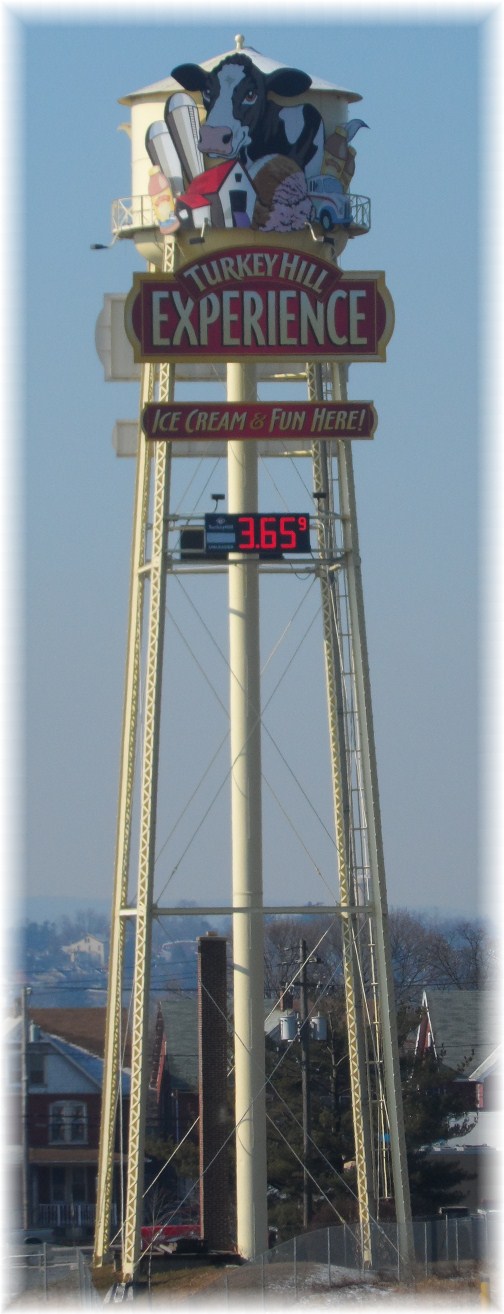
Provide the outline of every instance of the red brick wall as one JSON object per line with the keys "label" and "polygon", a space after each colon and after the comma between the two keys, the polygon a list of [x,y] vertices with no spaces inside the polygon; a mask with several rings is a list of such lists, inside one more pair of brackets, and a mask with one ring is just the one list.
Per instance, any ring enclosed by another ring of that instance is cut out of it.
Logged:
{"label": "red brick wall", "polygon": [[229,1196],[227,1139],[229,1132],[227,1112],[227,1009],[226,942],[222,937],[200,937],[198,944],[198,1021],[199,1043],[200,1131],[200,1212],[202,1235],[212,1249],[229,1249],[229,1231],[228,1200]]}

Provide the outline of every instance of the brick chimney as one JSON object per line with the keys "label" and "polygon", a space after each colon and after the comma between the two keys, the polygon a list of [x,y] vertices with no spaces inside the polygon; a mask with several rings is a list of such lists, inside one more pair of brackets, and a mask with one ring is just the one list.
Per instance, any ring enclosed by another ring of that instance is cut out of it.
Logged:
{"label": "brick chimney", "polygon": [[199,1046],[199,1102],[200,1206],[201,1234],[211,1250],[230,1250],[228,1198],[229,1194],[228,1147],[225,1143],[229,1134],[227,1103],[227,1010],[226,939],[212,932],[198,939],[198,1024]]}

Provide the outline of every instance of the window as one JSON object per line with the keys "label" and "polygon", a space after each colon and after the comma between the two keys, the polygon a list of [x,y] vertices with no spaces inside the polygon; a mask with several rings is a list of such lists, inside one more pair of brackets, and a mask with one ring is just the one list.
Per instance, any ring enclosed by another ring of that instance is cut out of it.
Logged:
{"label": "window", "polygon": [[49,1144],[83,1144],[87,1142],[87,1109],[84,1103],[73,1101],[59,1101],[51,1104],[49,1112]]}
{"label": "window", "polygon": [[81,1142],[87,1139],[86,1134],[86,1109],[85,1105],[74,1104],[71,1108],[71,1133],[70,1138],[72,1142]]}
{"label": "window", "polygon": [[32,1051],[28,1053],[28,1075],[30,1084],[37,1086],[45,1086],[45,1059],[44,1054]]}

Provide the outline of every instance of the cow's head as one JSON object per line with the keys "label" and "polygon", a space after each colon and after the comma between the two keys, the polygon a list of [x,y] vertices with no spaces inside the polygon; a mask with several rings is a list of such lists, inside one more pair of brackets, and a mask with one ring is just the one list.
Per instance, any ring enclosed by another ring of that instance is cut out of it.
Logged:
{"label": "cow's head", "polygon": [[311,84],[311,77],[297,69],[283,68],[268,75],[261,72],[245,54],[228,55],[211,73],[194,64],[179,65],[171,74],[185,90],[201,92],[206,114],[206,121],[201,127],[199,147],[203,154],[213,157],[236,158],[253,140],[255,131],[261,131],[261,120],[265,117],[268,94],[272,92],[283,98],[292,98],[303,94]]}

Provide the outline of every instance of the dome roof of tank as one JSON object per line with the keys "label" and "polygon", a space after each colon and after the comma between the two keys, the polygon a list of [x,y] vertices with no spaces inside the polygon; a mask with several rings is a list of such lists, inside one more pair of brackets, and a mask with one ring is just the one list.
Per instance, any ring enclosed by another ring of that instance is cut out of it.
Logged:
{"label": "dome roof of tank", "polygon": [[[234,49],[201,62],[201,68],[210,71],[214,68],[224,59],[234,54],[241,53],[248,56],[259,69],[267,75],[280,69],[285,66],[257,51],[252,47],[245,46],[243,37],[235,37],[236,45]],[[169,76],[160,81],[133,92],[119,99],[119,103],[123,105],[133,105],[136,101],[145,100],[162,95],[167,97],[170,93],[180,91],[180,85],[173,77]],[[320,92],[340,96],[349,103],[359,101],[363,98],[360,94],[331,84],[318,78],[313,77],[309,91]]]}

